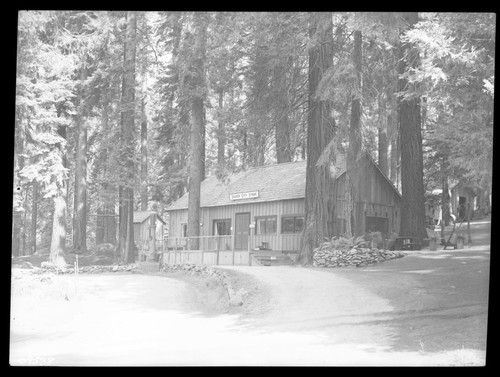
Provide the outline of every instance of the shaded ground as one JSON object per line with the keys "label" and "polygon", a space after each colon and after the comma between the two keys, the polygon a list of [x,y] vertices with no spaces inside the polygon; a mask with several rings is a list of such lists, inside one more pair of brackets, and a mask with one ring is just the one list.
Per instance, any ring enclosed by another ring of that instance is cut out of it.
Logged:
{"label": "shaded ground", "polygon": [[[240,267],[228,267],[228,269],[249,274],[262,283],[269,294],[258,302],[262,303],[267,299],[266,307],[273,309],[259,317],[251,315],[244,319],[245,324],[258,328],[263,327],[271,331],[315,331],[332,339],[337,343],[347,343],[364,344],[367,348],[414,352],[421,354],[446,353],[468,350],[484,362],[486,345],[490,260],[489,246],[492,224],[488,221],[479,221],[471,224],[473,245],[460,250],[445,250],[412,252],[404,258],[364,267],[322,269],[293,267],[254,268]],[[257,304],[256,309],[262,314],[262,307]],[[246,311],[252,313],[251,308]]]}

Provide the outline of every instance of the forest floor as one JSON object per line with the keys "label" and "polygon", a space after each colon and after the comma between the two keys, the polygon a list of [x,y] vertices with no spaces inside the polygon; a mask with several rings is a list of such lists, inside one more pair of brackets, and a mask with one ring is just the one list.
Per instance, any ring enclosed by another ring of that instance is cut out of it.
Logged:
{"label": "forest floor", "polygon": [[485,365],[490,250],[489,245],[490,221],[472,223],[474,245],[461,250],[415,251],[402,258],[360,268],[322,268],[284,266],[262,267],[221,267],[230,275],[234,289],[243,287],[249,292],[242,306],[229,306],[223,287],[210,285],[207,280],[179,273],[110,273],[74,275],[34,274],[28,268],[13,268],[12,282],[10,359],[12,365],[342,365]]}

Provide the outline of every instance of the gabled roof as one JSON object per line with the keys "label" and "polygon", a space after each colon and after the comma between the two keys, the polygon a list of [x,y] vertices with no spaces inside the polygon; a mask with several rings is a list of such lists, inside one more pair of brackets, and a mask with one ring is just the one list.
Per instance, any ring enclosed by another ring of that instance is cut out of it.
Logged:
{"label": "gabled roof", "polygon": [[[304,198],[305,187],[306,161],[299,161],[297,162],[285,163],[254,168],[232,174],[228,178],[227,183],[223,183],[215,176],[208,176],[201,184],[201,190],[200,207],[208,207],[260,202],[264,202],[288,199],[300,198]],[[188,207],[188,192],[166,209],[169,210],[184,209]],[[230,194],[252,192],[259,191],[258,197],[253,199],[233,200],[230,199]]]}
{"label": "gabled roof", "polygon": [[137,211],[133,213],[133,223],[141,223],[145,221],[148,218],[153,215],[156,215],[159,220],[164,224],[165,224],[165,222],[156,212],[150,211]]}
{"label": "gabled roof", "polygon": [[402,198],[402,195],[392,181],[387,176],[382,170],[378,164],[373,161],[369,154],[365,153],[365,156],[371,163],[379,172],[385,179],[392,188],[397,194],[399,198]]}
{"label": "gabled roof", "polygon": [[477,189],[480,189],[480,185],[479,185],[475,182],[468,182],[463,180],[461,181],[457,181],[453,183],[452,182],[449,186],[450,191],[452,191],[458,189],[462,189],[469,190],[473,193],[477,195]]}
{"label": "gabled roof", "polygon": [[[201,183],[201,190],[200,207],[209,207],[273,201],[292,199],[299,199],[305,197],[306,178],[306,161],[297,161],[293,162],[271,165],[254,168],[232,174],[228,178],[228,182],[224,183],[213,176],[209,176]],[[168,207],[167,211],[183,209],[188,208],[188,192]],[[338,154],[336,164],[336,174],[338,178],[346,172],[346,164],[345,155]],[[238,200],[231,200],[229,195],[233,194],[254,192],[258,190],[258,197],[254,198]],[[397,191],[389,180],[392,188]]]}

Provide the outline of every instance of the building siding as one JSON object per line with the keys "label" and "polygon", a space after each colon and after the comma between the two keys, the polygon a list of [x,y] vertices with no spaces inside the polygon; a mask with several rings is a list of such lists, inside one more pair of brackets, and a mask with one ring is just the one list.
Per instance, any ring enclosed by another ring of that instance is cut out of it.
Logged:
{"label": "building siding", "polygon": [[[213,236],[213,224],[214,220],[230,219],[232,229],[231,236],[221,237],[221,241],[216,244],[214,238],[203,241],[200,247],[210,251],[216,247],[221,250],[226,249],[228,244],[232,249],[234,242],[235,214],[240,213],[250,213],[250,221],[255,222],[257,217],[268,216],[276,216],[277,224],[277,232],[273,235],[261,235],[255,234],[255,229],[250,229],[249,248],[253,249],[267,242],[270,249],[286,251],[291,250],[298,250],[300,246],[300,234],[288,235],[282,235],[282,217],[289,215],[305,215],[304,198],[248,203],[206,207],[201,208],[200,215],[200,236]],[[362,177],[360,177],[358,194],[355,200],[356,234],[365,234],[366,217],[371,216],[387,219],[387,235],[399,232],[400,204],[401,198],[394,188],[376,167],[368,164],[364,169]],[[187,223],[187,209],[169,210],[169,237],[181,237],[182,225]],[[336,191],[333,196],[337,198],[336,207],[337,219],[342,218],[345,204],[345,173],[337,179]]]}
{"label": "building siding", "polygon": [[[276,250],[298,250],[299,235],[286,235],[280,238],[281,232],[281,221],[282,216],[293,215],[304,215],[304,199],[291,199],[288,200],[258,203],[253,204],[249,203],[238,205],[211,207],[201,208],[200,221],[203,225],[200,228],[200,236],[213,236],[213,224],[214,220],[231,219],[232,234],[234,234],[235,216],[238,213],[250,212],[250,221],[255,222],[257,217],[270,216],[277,216],[277,233],[268,235],[256,235],[254,229],[250,229],[250,248],[252,249],[263,244],[261,242],[268,242],[271,249]],[[183,209],[170,212],[169,221],[169,237],[181,237],[182,228],[182,224],[187,222],[187,210]]]}

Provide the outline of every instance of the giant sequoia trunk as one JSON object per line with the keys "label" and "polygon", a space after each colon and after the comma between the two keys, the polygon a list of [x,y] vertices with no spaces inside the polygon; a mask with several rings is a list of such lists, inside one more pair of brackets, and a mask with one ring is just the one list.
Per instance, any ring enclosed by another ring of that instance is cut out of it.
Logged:
{"label": "giant sequoia trunk", "polygon": [[224,90],[221,88],[219,88],[218,93],[218,107],[220,116],[218,120],[217,141],[217,165],[221,173],[224,169],[225,165],[225,153],[226,137],[224,120],[222,119],[222,115],[224,108]]}
{"label": "giant sequoia trunk", "polygon": [[[420,107],[420,99],[413,96],[408,99],[399,98],[399,117],[401,148],[401,169],[402,201],[400,235],[407,237],[418,237],[422,239],[427,237],[425,225],[425,197],[423,179],[423,162]],[[418,51],[410,43],[403,43],[400,48],[399,75],[399,92],[412,90],[407,80],[400,77],[407,69],[415,68],[418,63]],[[417,23],[418,13],[405,13],[404,17],[410,27]]]}
{"label": "giant sequoia trunk", "polygon": [[194,250],[199,249],[200,222],[200,188],[204,175],[205,156],[204,149],[205,145],[204,140],[205,135],[204,112],[204,99],[202,95],[205,75],[204,68],[206,36],[206,32],[208,21],[207,15],[203,13],[197,13],[195,16],[196,29],[193,50],[192,75],[190,79],[191,89],[190,101],[191,107],[190,159],[188,188],[189,192],[188,203],[188,214],[187,229],[188,237],[191,237],[189,247]]}
{"label": "giant sequoia trunk", "polygon": [[[66,226],[67,204],[67,179],[63,179],[57,185],[57,191],[56,195],[53,199],[54,207],[52,227],[52,234],[49,259],[50,263],[55,265],[61,267],[66,265],[65,257],[66,247]],[[61,144],[58,151],[62,160],[63,167],[67,167],[67,163],[64,148]],[[62,138],[66,139],[66,126],[58,126],[58,133]]]}
{"label": "giant sequoia trunk", "polygon": [[[75,159],[76,163],[75,170],[74,208],[73,229],[73,248],[75,253],[84,253],[86,249],[87,206],[87,142],[87,123],[85,111],[85,93],[82,87],[80,95],[80,107],[77,120],[77,135],[76,154]],[[80,81],[82,86],[87,78],[87,70],[84,66],[81,71]]]}
{"label": "giant sequoia trunk", "polygon": [[393,135],[390,141],[390,160],[389,158],[390,165],[390,179],[393,184],[397,187],[398,187],[398,177],[397,173],[398,161],[397,135]]}
{"label": "giant sequoia trunk", "polygon": [[[142,69],[141,75],[142,79],[141,102],[141,169],[140,173],[141,195],[141,211],[148,211],[148,137],[148,124],[146,110],[147,82],[147,55],[144,53],[142,61]],[[146,29],[146,21],[144,18],[144,29]]]}
{"label": "giant sequoia trunk", "polygon": [[358,29],[354,34],[354,45],[352,59],[356,74],[356,92],[352,98],[349,137],[349,146],[348,155],[346,163],[347,170],[346,179],[346,203],[345,207],[347,210],[345,214],[346,224],[346,236],[350,237],[356,232],[358,220],[355,215],[355,206],[354,202],[358,192],[357,188],[359,185],[359,169],[357,169],[356,162],[358,160],[361,147],[361,104],[362,82],[361,69],[362,71],[362,33]]}
{"label": "giant sequoia trunk", "polygon": [[378,164],[381,171],[387,176],[389,171],[388,164],[388,152],[387,131],[383,128],[378,128]]}
{"label": "giant sequoia trunk", "polygon": [[[105,181],[99,186],[99,200],[97,209],[96,228],[96,244],[107,243],[116,245],[116,224],[115,211],[116,191],[109,182]],[[102,176],[105,177],[109,174],[109,148],[105,147],[101,152],[98,161],[98,167],[102,172]],[[109,130],[108,114],[109,108],[109,102],[106,101],[103,105],[102,126],[105,134],[108,134]]]}
{"label": "giant sequoia trunk", "polygon": [[127,14],[127,22],[124,61],[124,71],[122,93],[122,122],[121,129],[122,133],[121,158],[124,169],[122,179],[123,183],[119,190],[120,206],[119,242],[118,249],[123,263],[131,263],[135,262],[133,225],[134,195],[133,185],[134,181],[134,165],[135,145],[134,141],[135,101],[135,65],[136,45],[135,41],[136,35],[136,12],[129,11]]}
{"label": "giant sequoia trunk", "polygon": [[277,163],[281,163],[290,162],[292,159],[292,155],[290,141],[290,128],[288,112],[289,111],[288,106],[288,94],[286,84],[286,70],[283,61],[274,69],[274,79],[276,83],[277,91],[276,95],[278,96],[277,100],[278,102],[275,123],[275,139]]}
{"label": "giant sequoia trunk", "polygon": [[308,110],[306,186],[305,199],[305,228],[303,234],[302,245],[298,260],[304,264],[308,264],[312,262],[314,250],[325,237],[329,238],[334,235],[335,221],[335,199],[333,195],[333,183],[330,173],[330,165],[326,164],[318,166],[317,162],[322,152],[333,138],[335,133],[335,122],[331,113],[331,103],[327,100],[322,100],[315,94],[324,72],[333,64],[332,37],[332,21],[330,12],[314,13],[310,14],[309,35],[316,43],[309,49],[309,67],[308,78],[309,82],[308,93]]}
{"label": "giant sequoia trunk", "polygon": [[147,140],[148,136],[147,127],[147,122],[146,115],[144,111],[144,104],[143,107],[143,118],[141,124],[141,170],[140,174],[141,188],[141,211],[148,211],[148,187],[147,183],[148,165],[148,155]]}
{"label": "giant sequoia trunk", "polygon": [[116,244],[116,233],[115,198],[114,199],[115,194],[114,190],[110,189],[108,184],[103,185],[99,206],[97,210],[96,227],[96,244],[108,243],[114,245]]}
{"label": "giant sequoia trunk", "polygon": [[37,181],[33,181],[32,188],[33,192],[32,196],[31,229],[31,247],[30,254],[36,254],[36,242],[37,228],[38,206],[38,185]]}
{"label": "giant sequoia trunk", "polygon": [[396,187],[400,187],[398,181],[399,179],[398,169],[400,156],[399,151],[399,126],[397,121],[398,105],[397,99],[394,93],[398,91],[398,83],[395,79],[393,84],[387,87],[386,94],[389,110],[387,116],[387,128],[388,146],[390,149],[390,154],[388,160],[388,174],[391,181]]}
{"label": "giant sequoia trunk", "polygon": [[20,244],[21,223],[22,217],[22,212],[14,210],[13,217],[13,222],[12,243],[12,256],[17,257],[19,256]]}

